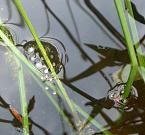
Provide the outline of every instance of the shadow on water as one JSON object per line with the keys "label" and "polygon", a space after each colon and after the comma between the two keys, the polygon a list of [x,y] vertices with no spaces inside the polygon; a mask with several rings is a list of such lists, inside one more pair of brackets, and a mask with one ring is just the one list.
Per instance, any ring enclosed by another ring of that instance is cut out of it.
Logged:
{"label": "shadow on water", "polygon": [[[73,77],[69,79],[67,79],[71,82],[77,81],[86,77],[93,75],[95,73],[96,73],[104,68],[108,67],[119,66],[129,63],[129,59],[127,50],[122,50],[111,48],[100,46],[93,45],[87,44],[86,44],[87,46],[100,54],[101,54],[101,60],[88,68],[84,71],[80,73],[74,77]],[[124,57],[121,56],[123,55]]]}
{"label": "shadow on water", "polygon": [[[90,101],[84,104],[87,106],[91,106],[92,108],[92,112],[91,110],[90,117],[86,121],[84,125],[84,127],[88,124],[89,124],[92,119],[99,115],[103,118],[103,120],[108,124],[103,127],[105,127],[114,134],[121,134],[125,135],[139,133],[139,134],[143,134],[144,133],[145,117],[144,118],[145,113],[145,109],[144,104],[145,104],[144,95],[145,97],[144,90],[144,83],[142,80],[136,81],[135,81],[133,85],[137,88],[138,95],[137,99],[136,97],[133,97],[129,99],[127,105],[126,103],[127,109],[123,110],[120,109],[113,106],[114,104],[111,100],[106,97],[99,99],[95,99],[97,98],[93,97],[87,93],[83,92],[86,90],[82,90],[78,88],[72,84],[68,81],[64,79],[65,80],[62,80],[64,84],[71,88],[71,90],[72,90],[88,100]],[[110,118],[104,108],[108,110],[115,108],[119,113],[119,119],[118,119],[114,121]],[[102,134],[102,132],[101,132],[97,133],[96,133],[93,135]]]}
{"label": "shadow on water", "polygon": [[[83,71],[82,71],[76,75],[69,78],[67,77],[67,73],[64,64],[63,69],[64,71],[63,78],[60,80],[74,92],[86,99],[85,107],[91,106],[90,117],[84,122],[84,127],[89,124],[92,119],[95,119],[96,116],[100,115],[107,124],[102,125],[114,134],[121,134],[125,135],[138,133],[140,134],[144,134],[145,116],[145,106],[144,108],[145,101],[144,88],[144,84],[142,80],[135,81],[133,85],[136,87],[138,94],[138,98],[131,98],[127,104],[127,110],[121,110],[118,108],[114,107],[114,102],[106,97],[98,98],[92,96],[83,89],[74,85],[73,83],[84,79],[99,72],[105,80],[108,85],[109,85],[110,89],[114,88],[110,80],[107,76],[102,70],[107,67],[113,68],[114,67],[121,67],[127,64],[129,64],[129,60],[128,53],[126,49],[117,49],[109,47],[105,47],[100,45],[98,46],[92,43],[83,43],[83,39],[80,38],[79,27],[78,29],[77,22],[75,19],[75,14],[73,14],[73,10],[71,6],[70,0],[65,0],[67,6],[69,10],[73,23],[76,33],[77,37],[76,39],[69,29],[65,24],[52,10],[48,5],[46,0],[41,0],[42,3],[45,10],[45,15],[48,21],[47,26],[48,24],[46,31],[43,36],[48,34],[50,29],[51,23],[49,16],[50,13],[53,17],[60,25],[64,30],[65,34],[70,38],[72,43],[76,46],[80,53],[81,57],[84,61],[88,60],[92,65]],[[119,48],[125,48],[126,44],[124,38],[113,26],[92,3],[91,0],[84,0],[84,5],[80,4],[80,0],[75,0],[76,5],[88,16],[98,25],[96,18],[100,19],[99,20],[113,36],[113,39],[119,40],[122,46]],[[7,123],[12,125],[13,127],[21,129],[22,127],[22,122],[18,119],[21,118],[22,120],[22,117],[13,106],[12,108],[0,95],[0,106],[5,109],[12,114],[12,120],[0,119],[0,123]],[[60,107],[61,107],[65,115],[69,118],[69,122],[74,131],[77,129],[73,118],[71,114],[67,111],[66,107],[61,98],[58,95],[56,98]],[[32,129],[33,125],[43,132],[44,135],[50,135],[50,133],[43,127],[29,117],[30,128],[30,132],[32,135],[34,134]],[[99,62],[93,61],[91,57],[87,52],[87,51],[82,48],[87,46],[87,47],[98,54]],[[114,121],[109,115],[107,111],[113,108],[119,113],[119,119]],[[60,114],[62,134],[65,135],[69,134],[66,126],[64,120]],[[29,101],[28,108],[28,114],[34,109],[35,101],[34,95]],[[6,2],[10,13],[8,19],[7,23],[9,24],[9,20],[12,18],[10,2],[7,0]],[[23,27],[25,23],[19,14],[20,22],[16,24],[10,23],[16,25]],[[140,43],[143,44],[145,37],[144,35],[140,40]],[[85,5],[90,11],[89,13],[84,7]],[[101,134],[103,133],[96,132],[94,135]],[[14,112],[15,109],[15,114]]]}
{"label": "shadow on water", "polygon": [[[133,85],[137,88],[138,92],[138,97],[131,97],[128,101],[127,105],[127,109],[122,111],[121,109],[115,107],[113,101],[106,97],[99,99],[95,99],[97,98],[93,97],[87,93],[85,93],[85,90],[82,90],[72,84],[74,81],[78,81],[85,78],[90,76],[102,69],[108,66],[111,67],[115,66],[119,66],[129,64],[129,59],[127,50],[122,50],[111,48],[93,45],[87,44],[86,45],[101,55],[101,61],[90,67],[88,69],[81,73],[70,79],[65,78],[61,81],[74,91],[88,100],[90,101],[85,104],[87,106],[92,106],[92,110],[90,114],[90,117],[86,121],[84,125],[84,127],[94,118],[98,115],[101,115],[107,124],[105,127],[112,133],[117,134],[122,134],[126,135],[129,134],[138,133],[143,134],[144,130],[143,125],[144,127],[145,122],[144,115],[145,108],[144,107],[145,100],[141,99],[144,98],[144,93],[142,96],[142,92],[144,91],[144,83],[142,80],[138,81],[135,81]],[[113,121],[104,110],[104,108],[108,110],[112,108],[115,108],[120,114],[120,120]],[[141,44],[144,40],[144,35],[140,41]],[[98,134],[102,134],[100,133],[96,133],[93,135]],[[139,103],[142,101],[144,103]],[[112,86],[111,89],[113,89]],[[136,127],[137,124],[137,129]]]}
{"label": "shadow on water", "polygon": [[[69,79],[67,79],[71,82],[77,81],[86,77],[93,75],[93,74],[98,72],[104,68],[109,67],[118,66],[122,66],[126,64],[129,64],[130,63],[129,59],[128,52],[126,49],[120,50],[122,49],[117,49],[108,47],[100,46],[102,45],[96,46],[98,45],[88,44],[86,43],[85,45],[94,51],[98,53],[99,56],[97,57],[100,57],[100,61],[94,64],[88,68],[84,71],[80,73],[74,77],[73,77]],[[145,35],[140,39],[140,43],[141,45],[144,41],[145,37]],[[122,57],[123,56],[125,57]]]}
{"label": "shadow on water", "polygon": [[[144,90],[144,83],[141,79],[140,81],[136,81],[134,82],[134,86],[137,88],[138,92],[138,98],[136,99],[131,99],[131,100],[128,104],[128,110],[126,110],[122,112],[120,112],[120,119],[119,119],[115,121],[110,121],[110,119],[105,119],[108,124],[105,127],[114,134],[121,134],[125,135],[132,134],[144,134],[145,117],[145,105],[144,107],[145,102],[144,95],[145,97]],[[93,135],[102,134],[100,133],[96,133]],[[97,110],[97,107],[96,108]]]}
{"label": "shadow on water", "polygon": [[[87,58],[93,65],[95,63],[85,51],[81,46],[81,45],[75,38],[69,30],[65,25],[55,14],[50,8],[47,4],[45,0],[41,0],[44,5],[44,6],[49,12],[57,21],[62,27],[66,33],[72,41],[76,46],[80,52],[82,57],[82,58],[86,60]],[[78,32],[76,24],[74,18],[72,18],[74,25],[75,26],[78,37],[78,39],[80,42],[80,38],[79,37],[80,37]],[[101,71],[99,71],[102,76],[103,76],[106,81],[108,81],[108,80],[103,72],[104,71],[99,70]],[[111,86],[110,82],[107,83]],[[72,13],[71,14],[70,12],[71,16],[73,16]],[[69,2],[66,3],[69,5]]]}
{"label": "shadow on water", "polygon": [[84,0],[85,3],[92,12],[92,14],[93,12],[95,16],[96,14],[96,16],[104,25],[113,35],[115,37],[122,43],[122,45],[126,46],[124,45],[126,45],[124,37],[119,33],[107,19],[102,15],[92,3],[91,0]]}

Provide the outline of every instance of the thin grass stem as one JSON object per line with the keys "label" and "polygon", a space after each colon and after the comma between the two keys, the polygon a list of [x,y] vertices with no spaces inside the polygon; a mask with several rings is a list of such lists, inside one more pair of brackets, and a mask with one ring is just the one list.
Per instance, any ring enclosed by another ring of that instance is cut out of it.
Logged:
{"label": "thin grass stem", "polygon": [[83,115],[87,120],[89,116],[90,119],[90,122],[101,131],[103,131],[101,132],[105,135],[112,135],[112,133],[105,128],[102,127],[101,124],[99,124],[96,120],[91,117],[90,117],[88,113],[84,111],[77,105],[73,102],[75,109],[82,115]]}
{"label": "thin grass stem", "polygon": [[[31,73],[33,73],[39,78],[41,78],[42,75],[41,74],[26,58],[21,53],[13,44],[5,35],[0,29],[0,36],[3,40],[8,46],[16,57],[20,58],[18,59],[20,60],[29,68],[27,69],[31,69],[29,70],[33,72]],[[59,94],[62,98],[63,100],[63,96],[62,94],[58,89],[57,91],[54,89],[57,89],[55,85],[53,83],[49,82],[44,82],[48,85],[47,86],[49,85],[51,89],[52,88],[55,92],[59,93]],[[93,124],[99,129],[101,130],[102,127],[101,126],[99,123],[100,126],[98,126],[97,122],[98,123],[96,120],[93,120]],[[86,115],[86,112],[80,109],[80,106],[78,112],[82,111],[81,112],[81,115],[82,113],[85,117],[86,116],[85,118],[86,118],[90,115],[88,113],[87,116]],[[54,102],[56,101],[51,98],[50,101],[51,99],[52,103],[55,103],[55,107],[56,107],[59,112],[61,108],[57,108],[60,106],[56,105],[58,104]],[[53,96],[50,95],[49,96],[47,92],[47,96],[48,98]],[[73,102],[73,105],[78,106],[72,101],[70,102]],[[40,84],[39,82],[38,84]],[[45,92],[46,94],[46,91]],[[91,122],[92,124],[92,121]]]}
{"label": "thin grass stem", "polygon": [[139,67],[133,66],[132,65],[130,72],[127,83],[125,89],[125,91],[123,95],[123,98],[126,99],[131,91],[131,89],[132,85],[137,73],[137,68]]}
{"label": "thin grass stem", "polygon": [[134,48],[132,42],[128,26],[124,12],[122,2],[122,0],[114,0],[116,6],[117,12],[119,17],[123,32],[125,37],[126,43],[128,50],[129,55],[131,62],[132,65],[134,66],[138,66],[138,64]]}
{"label": "thin grass stem", "polygon": [[23,132],[24,130],[23,134],[25,135],[29,135],[29,125],[28,114],[27,109],[28,111],[27,106],[26,93],[25,88],[25,84],[23,70],[22,65],[18,62],[20,61],[16,60],[19,67],[18,73],[19,87],[20,98],[21,104],[22,115],[23,121]]}
{"label": "thin grass stem", "polygon": [[66,99],[66,101],[68,104],[70,108],[74,115],[74,111],[73,106],[69,97],[63,86],[56,73],[55,72],[55,71],[51,63],[50,59],[49,59],[47,54],[42,44],[41,43],[35,30],[28,17],[27,16],[27,15],[20,1],[18,0],[14,0],[15,4],[17,7],[22,16],[26,23],[29,28],[29,29],[31,32],[36,42],[41,53],[44,58],[44,61],[45,59],[47,65],[50,69],[52,73],[52,74],[56,79],[57,77],[56,81],[58,86],[63,94],[65,99]]}
{"label": "thin grass stem", "polygon": [[135,21],[132,7],[131,2],[130,0],[125,0],[126,6],[127,8],[129,13],[128,14],[129,22],[131,29],[130,29],[132,34],[133,40],[134,44],[135,42],[135,47],[137,55],[139,66],[140,71],[140,75],[141,75],[145,83],[145,67],[144,69],[145,65],[145,60],[143,56],[142,50],[140,46],[138,34]]}
{"label": "thin grass stem", "polygon": [[132,84],[135,78],[137,71],[136,73],[138,66],[138,64],[136,55],[133,45],[130,33],[127,22],[123,8],[122,4],[122,0],[114,0],[117,11],[120,21],[122,28],[125,38],[126,42],[129,55],[131,62],[131,66],[132,66],[129,77],[128,78],[127,83],[125,89],[124,99],[127,98],[130,92]]}

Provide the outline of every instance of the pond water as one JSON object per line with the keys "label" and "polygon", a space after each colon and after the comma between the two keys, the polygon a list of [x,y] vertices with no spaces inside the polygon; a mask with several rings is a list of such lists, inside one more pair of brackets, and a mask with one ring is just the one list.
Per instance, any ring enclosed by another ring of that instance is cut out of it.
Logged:
{"label": "pond water", "polygon": [[[144,134],[145,120],[145,86],[142,80],[135,81],[134,86],[138,92],[137,96],[130,101],[127,109],[123,112],[118,108],[112,105],[106,98],[109,89],[111,89],[116,83],[112,78],[112,74],[124,65],[128,63],[128,56],[125,50],[125,42],[121,28],[115,5],[113,0],[108,1],[104,0],[94,1],[96,0],[39,0],[31,1],[21,0],[22,4],[28,15],[40,38],[41,37],[49,37],[57,39],[63,43],[68,59],[65,65],[65,73],[63,68],[59,76],[68,94],[75,102],[78,105],[87,112],[98,122],[103,126],[105,126],[113,134],[123,135],[134,134]],[[24,65],[24,70],[26,89],[27,103],[34,95],[35,99],[34,107],[32,111],[29,115],[33,122],[32,129],[33,134],[38,135],[64,135],[68,134],[69,135],[73,134],[71,129],[66,123],[38,84],[32,77]],[[21,112],[21,108],[18,84],[17,68],[15,63],[5,48],[1,46],[0,51],[1,64],[0,75],[0,96],[9,104],[10,104],[16,108],[18,112]],[[17,44],[21,44],[24,40],[32,42],[33,38],[27,26],[24,22],[12,1],[6,0],[0,0],[0,19],[6,23],[14,35]],[[13,118],[8,109],[1,107],[0,110],[0,131],[2,135],[6,135],[8,134],[12,135],[23,134],[14,126]],[[82,134],[87,135],[104,134],[102,132],[90,123],[88,128]],[[144,0],[137,1],[133,0],[140,14],[145,15]],[[138,34],[139,32],[139,38],[143,37],[145,33],[145,26],[137,21]],[[58,103],[63,109],[67,109],[66,104],[62,102],[62,100],[50,90],[51,96],[55,98]],[[85,119],[80,115],[82,123]],[[113,48],[115,49],[104,49],[104,47]],[[55,47],[59,50],[58,46]]]}

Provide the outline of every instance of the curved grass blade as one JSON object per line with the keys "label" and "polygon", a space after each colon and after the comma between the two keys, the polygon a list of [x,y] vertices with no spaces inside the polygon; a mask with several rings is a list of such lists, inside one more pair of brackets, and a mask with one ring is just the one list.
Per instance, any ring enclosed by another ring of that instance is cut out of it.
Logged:
{"label": "curved grass blade", "polygon": [[58,86],[63,94],[66,101],[72,112],[74,113],[73,105],[72,104],[68,95],[63,86],[56,73],[55,72],[55,71],[51,63],[50,59],[49,59],[47,54],[42,44],[39,39],[37,34],[35,30],[28,17],[27,16],[27,15],[20,1],[18,0],[14,0],[15,3],[18,9],[26,23],[30,30],[35,40],[42,55],[47,65],[50,69],[50,70],[52,73],[52,74],[56,80]]}

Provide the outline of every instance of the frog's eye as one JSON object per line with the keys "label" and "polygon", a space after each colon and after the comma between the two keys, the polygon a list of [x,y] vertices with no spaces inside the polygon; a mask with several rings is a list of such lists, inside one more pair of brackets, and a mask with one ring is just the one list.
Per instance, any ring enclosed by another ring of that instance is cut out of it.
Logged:
{"label": "frog's eye", "polygon": [[54,55],[50,55],[50,58],[53,59],[54,57]]}
{"label": "frog's eye", "polygon": [[52,65],[54,68],[56,66],[55,62],[53,62]]}
{"label": "frog's eye", "polygon": [[124,90],[122,90],[121,93],[122,95],[124,92]]}
{"label": "frog's eye", "polygon": [[113,98],[114,97],[114,93],[110,94],[110,97]]}
{"label": "frog's eye", "polygon": [[33,47],[29,47],[31,48],[28,48],[28,53],[30,53],[34,52],[35,49]]}
{"label": "frog's eye", "polygon": [[35,54],[34,56],[33,54],[30,58],[31,61],[34,62],[35,62],[36,58]]}

